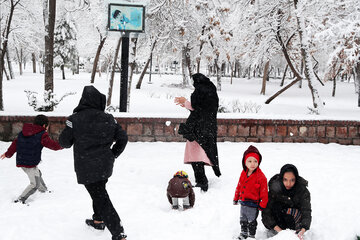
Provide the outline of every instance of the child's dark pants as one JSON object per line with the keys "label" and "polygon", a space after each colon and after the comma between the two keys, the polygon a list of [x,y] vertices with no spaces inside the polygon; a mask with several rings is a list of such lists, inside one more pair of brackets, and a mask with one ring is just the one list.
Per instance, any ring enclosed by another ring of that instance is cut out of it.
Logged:
{"label": "child's dark pants", "polygon": [[125,231],[122,226],[120,218],[112,204],[108,194],[106,190],[106,186],[107,180],[103,181],[97,182],[85,185],[85,186],[91,197],[93,201],[93,209],[94,213],[93,216],[93,220],[100,221],[104,221],[105,225],[109,230],[113,236],[118,236]]}

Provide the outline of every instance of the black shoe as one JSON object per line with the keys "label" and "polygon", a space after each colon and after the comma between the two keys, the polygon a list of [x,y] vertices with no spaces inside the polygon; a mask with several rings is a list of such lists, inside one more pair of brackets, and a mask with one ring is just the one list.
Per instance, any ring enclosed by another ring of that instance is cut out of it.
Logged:
{"label": "black shoe", "polygon": [[112,239],[113,240],[122,240],[127,238],[127,235],[123,233],[121,233],[121,234],[117,236],[113,236]]}
{"label": "black shoe", "polygon": [[173,206],[172,205],[172,209],[176,210],[179,209],[179,206],[177,205]]}
{"label": "black shoe", "polygon": [[208,189],[208,184],[207,183],[205,184],[198,183],[194,186],[196,187],[200,187],[202,191],[206,192]]}
{"label": "black shoe", "polygon": [[93,219],[86,219],[85,223],[89,226],[90,226],[98,230],[103,230],[105,229],[105,225],[102,221],[102,223],[95,223]]}
{"label": "black shoe", "polygon": [[20,199],[16,199],[15,201],[14,199],[14,203],[20,203],[25,204],[25,200]]}

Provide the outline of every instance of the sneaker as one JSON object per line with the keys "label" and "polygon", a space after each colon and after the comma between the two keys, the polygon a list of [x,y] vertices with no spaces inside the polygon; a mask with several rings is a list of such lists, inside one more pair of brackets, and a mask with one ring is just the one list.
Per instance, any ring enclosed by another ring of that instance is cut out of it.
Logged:
{"label": "sneaker", "polygon": [[238,237],[239,240],[249,239],[248,238],[248,236],[244,234],[241,233]]}
{"label": "sneaker", "polygon": [[95,223],[93,219],[86,219],[85,223],[89,226],[90,226],[98,230],[103,230],[105,229],[105,225],[102,221],[102,223]]}

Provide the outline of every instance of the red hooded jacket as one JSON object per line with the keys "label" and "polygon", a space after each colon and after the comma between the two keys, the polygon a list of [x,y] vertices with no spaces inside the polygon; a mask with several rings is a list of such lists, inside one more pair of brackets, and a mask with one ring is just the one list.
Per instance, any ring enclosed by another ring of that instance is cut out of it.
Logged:
{"label": "red hooded jacket", "polygon": [[251,145],[244,153],[242,161],[243,166],[243,170],[239,179],[236,189],[234,198],[234,202],[238,202],[240,200],[242,205],[259,208],[260,210],[265,209],[268,201],[268,193],[267,180],[265,176],[259,167],[249,176],[247,176],[248,170],[245,164],[245,156],[250,153],[255,153],[259,155],[259,165],[260,165],[262,157],[260,153],[257,148]]}
{"label": "red hooded jacket", "polygon": [[[36,134],[41,133],[43,130],[44,132],[41,137],[41,145],[44,147],[54,150],[58,150],[62,149],[62,148],[57,141],[52,140],[49,136],[44,127],[38,125],[32,124],[26,123],[28,124],[24,124],[22,131],[22,135],[26,137],[34,136]],[[16,151],[17,153],[17,144],[18,138],[16,138],[12,143],[5,154],[6,158],[11,158]],[[17,167],[24,167],[29,168],[36,167],[37,164],[33,165],[34,164],[17,164]],[[39,149],[40,153],[41,155],[41,149]]]}

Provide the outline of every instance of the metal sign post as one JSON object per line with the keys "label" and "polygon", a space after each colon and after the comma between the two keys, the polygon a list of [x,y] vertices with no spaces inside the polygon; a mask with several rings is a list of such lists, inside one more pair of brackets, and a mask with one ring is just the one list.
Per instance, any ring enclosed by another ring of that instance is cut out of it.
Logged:
{"label": "metal sign post", "polygon": [[127,98],[128,80],[128,76],[129,56],[129,34],[127,31],[122,37],[122,41],[121,62],[121,66],[120,87],[120,97],[119,108],[120,112],[127,112]]}
{"label": "metal sign post", "polygon": [[144,32],[145,28],[145,6],[141,5],[126,4],[122,4],[110,3],[108,6],[108,31],[121,32],[122,36],[121,64],[120,87],[120,97],[119,108],[120,112],[127,112],[128,88],[128,80],[129,58],[129,39],[130,33],[139,33]]}

